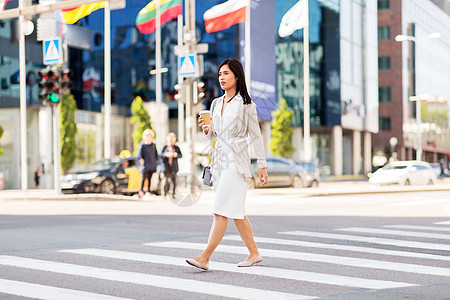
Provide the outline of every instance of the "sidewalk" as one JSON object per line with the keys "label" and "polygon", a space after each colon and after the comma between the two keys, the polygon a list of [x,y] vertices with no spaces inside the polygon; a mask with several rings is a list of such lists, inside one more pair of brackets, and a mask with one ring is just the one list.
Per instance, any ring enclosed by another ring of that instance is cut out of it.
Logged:
{"label": "sidewalk", "polygon": [[[366,181],[357,180],[343,181],[335,181],[321,182],[319,188],[305,188],[301,189],[287,188],[264,188],[249,191],[249,196],[261,196],[286,194],[292,196],[297,195],[299,198],[324,196],[360,194],[389,193],[397,193],[427,191],[450,191],[450,178],[438,181],[437,185],[405,186],[375,186],[371,185]],[[32,189],[27,191],[17,190],[6,190],[0,191],[0,200],[19,200],[64,201],[149,201],[145,199],[141,199],[136,196],[113,195],[99,194],[65,194],[57,195],[54,190],[42,189]],[[152,200],[163,201],[163,197],[152,196]],[[214,191],[204,188],[201,192],[208,194]],[[179,193],[188,192],[183,189],[180,189]]]}

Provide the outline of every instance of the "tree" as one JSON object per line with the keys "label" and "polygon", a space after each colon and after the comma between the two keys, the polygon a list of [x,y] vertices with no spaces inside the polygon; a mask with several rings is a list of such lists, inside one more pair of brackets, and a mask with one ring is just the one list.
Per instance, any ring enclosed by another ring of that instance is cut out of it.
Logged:
{"label": "tree", "polygon": [[71,93],[63,94],[59,107],[60,119],[60,130],[61,152],[61,166],[64,173],[65,173],[71,169],[75,161],[76,155],[76,146],[75,137],[77,132],[77,128],[75,120],[76,102],[73,95]]}
{"label": "tree", "polygon": [[[1,125],[0,126],[0,140],[2,136],[4,131]],[[1,156],[4,152],[4,149],[0,148],[0,154]]]}
{"label": "tree", "polygon": [[291,140],[293,133],[291,126],[294,116],[294,112],[288,108],[286,100],[282,99],[280,103],[280,107],[273,113],[273,119],[271,123],[271,132],[272,138],[270,142],[270,147],[272,155],[284,157],[289,158],[295,150],[292,146],[292,140]]}
{"label": "tree", "polygon": [[153,130],[151,124],[151,118],[146,110],[143,105],[143,101],[141,97],[137,96],[133,101],[131,105],[131,111],[133,116],[131,118],[131,123],[135,125],[135,127],[132,134],[134,149],[133,153],[136,154],[137,149],[142,138],[142,134],[145,129],[149,129]]}

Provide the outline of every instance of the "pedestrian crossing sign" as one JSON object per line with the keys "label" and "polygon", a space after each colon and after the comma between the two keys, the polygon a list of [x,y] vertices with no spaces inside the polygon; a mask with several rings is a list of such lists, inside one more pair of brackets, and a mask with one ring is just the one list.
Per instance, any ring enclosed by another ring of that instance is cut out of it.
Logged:
{"label": "pedestrian crossing sign", "polygon": [[185,56],[179,56],[179,62],[178,67],[179,65],[179,71],[178,69],[179,76],[190,77],[197,77],[198,75],[198,70],[197,55],[193,54]]}
{"label": "pedestrian crossing sign", "polygon": [[43,42],[43,63],[47,65],[62,63],[61,46],[61,41],[59,38],[55,38],[57,39],[45,40]]}

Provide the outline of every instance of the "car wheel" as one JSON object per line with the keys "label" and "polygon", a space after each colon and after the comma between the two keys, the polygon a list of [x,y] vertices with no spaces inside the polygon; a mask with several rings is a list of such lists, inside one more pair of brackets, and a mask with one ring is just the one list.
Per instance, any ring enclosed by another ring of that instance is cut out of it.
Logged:
{"label": "car wheel", "polygon": [[312,189],[313,188],[317,188],[319,186],[319,182],[315,180],[313,180],[311,184]]}
{"label": "car wheel", "polygon": [[295,188],[303,188],[304,184],[303,186],[303,181],[299,176],[295,176],[293,180],[292,185]]}
{"label": "car wheel", "polygon": [[428,185],[434,185],[434,183],[432,179],[430,179],[428,183]]}
{"label": "car wheel", "polygon": [[405,186],[411,185],[410,181],[411,180],[407,179],[406,180],[404,183]]}
{"label": "car wheel", "polygon": [[100,193],[107,194],[114,194],[115,192],[115,186],[113,181],[109,179],[105,179],[100,185]]}
{"label": "car wheel", "polygon": [[256,188],[256,184],[254,179],[252,178],[250,178],[249,181],[248,185],[248,189],[254,189]]}

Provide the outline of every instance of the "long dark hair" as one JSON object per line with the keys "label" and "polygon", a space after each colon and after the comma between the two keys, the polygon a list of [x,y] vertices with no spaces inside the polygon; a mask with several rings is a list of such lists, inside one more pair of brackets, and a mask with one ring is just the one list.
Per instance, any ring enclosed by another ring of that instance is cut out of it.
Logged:
{"label": "long dark hair", "polygon": [[219,72],[221,68],[224,65],[228,65],[228,66],[233,73],[238,79],[237,78],[236,89],[236,93],[240,93],[243,99],[244,104],[250,104],[252,100],[247,90],[245,79],[245,76],[242,64],[238,59],[234,58],[228,58],[221,63],[218,69]]}

